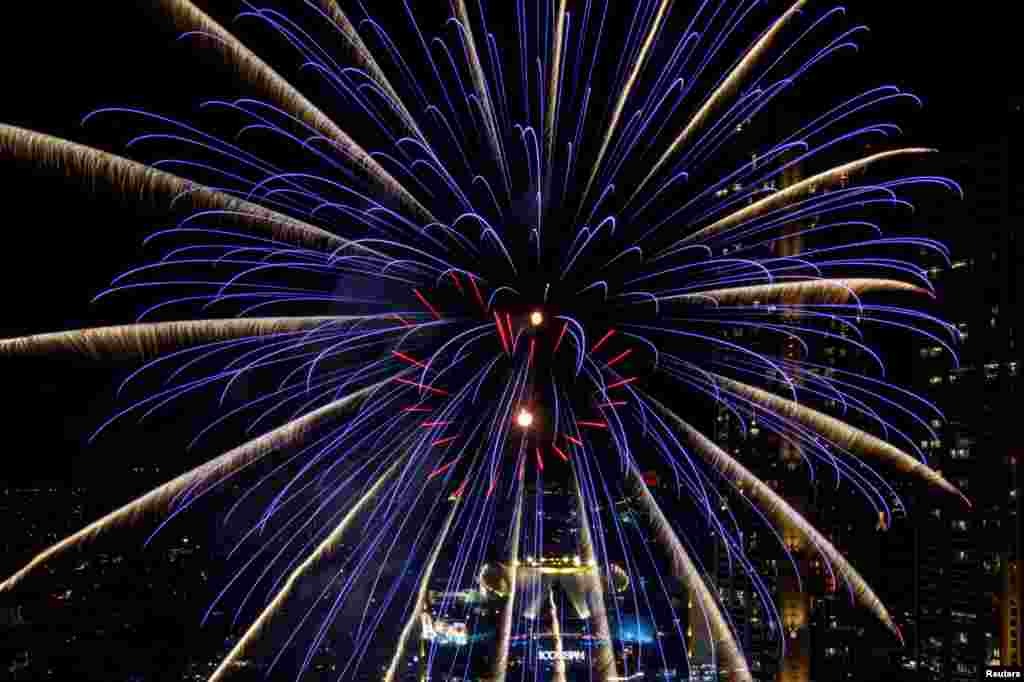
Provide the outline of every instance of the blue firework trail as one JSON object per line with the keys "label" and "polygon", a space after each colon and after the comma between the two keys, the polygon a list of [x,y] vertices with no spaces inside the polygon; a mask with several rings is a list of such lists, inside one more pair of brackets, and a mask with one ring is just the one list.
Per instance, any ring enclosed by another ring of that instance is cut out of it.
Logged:
{"label": "blue firework trail", "polygon": [[[882,117],[921,103],[895,86],[879,86],[820,103],[802,93],[855,52],[866,27],[847,25],[844,10],[798,2],[776,14],[757,0],[705,0],[694,8],[650,0],[620,9],[600,0],[491,3],[451,0],[449,16],[427,17],[404,0],[387,10],[307,0],[288,9],[242,2],[236,25],[269,34],[292,52],[305,95],[208,15],[185,0],[160,0],[159,9],[196,51],[225,62],[252,97],[202,102],[201,117],[216,120],[218,134],[160,114],[126,107],[102,109],[85,120],[133,120],[148,129],[126,144],[131,153],[177,152],[146,165],[31,131],[0,126],[0,155],[61,165],[69,173],[170,202],[184,217],[146,240],[162,257],[121,274],[97,298],[151,295],[134,324],[0,340],[0,356],[74,353],[145,361],[125,382],[126,405],[99,430],[128,418],[147,418],[192,395],[211,396],[222,412],[196,435],[243,420],[251,440],[152,491],[45,551],[0,586],[6,592],[66,552],[113,528],[158,515],[157,530],[235,480],[247,485],[225,515],[244,527],[229,550],[229,575],[205,616],[230,603],[241,638],[211,679],[220,679],[255,650],[270,651],[270,671],[291,662],[301,677],[335,623],[349,633],[340,679],[374,668],[390,681],[421,630],[420,617],[438,561],[446,557],[451,593],[479,577],[505,603],[493,642],[466,647],[493,646],[494,676],[504,681],[512,642],[535,648],[546,609],[557,631],[562,606],[522,556],[543,554],[545,481],[567,482],[575,501],[579,569],[561,590],[592,627],[594,674],[606,680],[633,673],[613,656],[611,623],[624,623],[613,582],[619,574],[651,573],[655,580],[633,586],[630,611],[650,616],[680,583],[687,590],[733,680],[752,679],[742,651],[697,556],[708,532],[721,542],[734,569],[748,574],[781,645],[785,627],[769,589],[743,548],[747,516],[776,536],[791,561],[797,547],[821,556],[830,577],[899,637],[899,627],[854,567],[795,508],[695,426],[719,410],[748,435],[764,431],[817,482],[845,483],[864,497],[885,527],[904,507],[887,476],[892,470],[961,495],[928,464],[918,442],[943,415],[932,403],[889,381],[879,342],[895,334],[920,337],[956,356],[957,330],[919,306],[932,292],[926,264],[950,259],[941,242],[886,232],[882,226],[906,218],[920,189],[960,192],[955,182],[930,175],[891,175],[930,149],[897,146],[900,128]],[[625,494],[642,514],[645,530],[603,513]],[[825,344],[859,360],[846,369],[815,357]],[[664,471],[674,493],[650,489],[642,472]],[[685,632],[677,628],[645,647],[685,646]],[[378,661],[381,640],[389,643],[389,660]]]}

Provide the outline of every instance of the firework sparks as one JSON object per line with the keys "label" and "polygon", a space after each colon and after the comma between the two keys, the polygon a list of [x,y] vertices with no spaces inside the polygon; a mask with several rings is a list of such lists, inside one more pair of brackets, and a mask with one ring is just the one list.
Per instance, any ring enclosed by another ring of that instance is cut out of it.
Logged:
{"label": "firework sparks", "polygon": [[366,398],[373,390],[366,389],[310,413],[235,449],[149,492],[143,496],[98,520],[33,558],[26,566],[0,584],[0,592],[10,591],[32,574],[60,555],[89,542],[120,525],[130,525],[154,514],[165,515],[170,512],[176,499],[183,492],[188,490],[193,497],[211,489],[234,473],[275,451],[298,446],[324,421],[337,418],[358,401]]}
{"label": "firework sparks", "polygon": [[[884,174],[932,150],[909,146],[863,151],[900,131],[874,112],[917,99],[890,85],[859,93],[805,120],[764,119],[774,100],[853,46],[863,27],[834,28],[839,13],[798,0],[779,15],[755,1],[689,8],[667,0],[645,2],[450,3],[450,15],[434,18],[402,2],[395,22],[332,0],[309,0],[296,16],[242,2],[243,16],[276,34],[297,56],[289,68],[323,80],[322,98],[305,94],[241,40],[188,0],[159,0],[159,11],[198,51],[224,62],[251,96],[202,103],[237,122],[238,136],[225,139],[184,121],[127,107],[94,111],[88,122],[117,116],[156,127],[128,145],[141,156],[153,140],[178,142],[189,154],[146,164],[28,130],[0,124],[0,161],[32,162],[90,185],[164,207],[176,222],[147,239],[163,256],[124,273],[96,298],[155,295],[134,324],[0,339],[0,361],[59,354],[141,362],[123,388],[159,384],[113,416],[99,432],[130,415],[154,419],[164,406],[216,387],[221,411],[196,438],[233,419],[247,420],[247,442],[164,484],[46,549],[0,586],[10,592],[61,556],[119,528],[157,519],[160,528],[242,471],[255,477],[229,511],[269,498],[229,554],[229,578],[213,604],[231,597],[260,611],[210,679],[225,680],[241,658],[272,652],[269,670],[297,648],[303,674],[333,624],[344,618],[351,635],[341,678],[356,678],[372,668],[395,680],[419,636],[426,666],[441,645],[424,630],[432,585],[447,567],[448,594],[492,570],[496,577],[493,678],[506,680],[513,641],[551,637],[555,679],[567,678],[566,610],[588,621],[594,679],[631,679],[613,644],[623,616],[614,593],[646,561],[658,579],[631,587],[632,608],[653,617],[655,601],[670,604],[670,584],[687,588],[732,679],[752,679],[726,611],[705,581],[696,544],[679,529],[693,526],[720,542],[750,579],[776,632],[783,631],[768,588],[742,552],[737,520],[725,511],[727,496],[740,496],[773,532],[792,534],[819,554],[853,598],[898,637],[900,627],[854,566],[747,463],[721,449],[680,406],[702,401],[728,414],[742,428],[763,427],[814,474],[820,464],[863,496],[883,529],[902,503],[878,465],[918,479],[967,501],[916,446],[941,415],[931,403],[890,382],[875,332],[913,334],[956,356],[957,330],[921,307],[934,299],[924,260],[949,261],[941,242],[885,233],[877,216],[907,209],[910,188],[960,191],[946,178]],[[569,480],[579,553],[542,568],[545,485]],[[653,547],[601,512],[628,498],[640,509],[669,569],[662,574]],[[667,506],[641,473],[649,468],[668,471],[687,504]],[[814,362],[820,344],[850,348],[860,364],[842,367]],[[231,390],[244,377],[270,377],[272,387],[240,399]],[[322,572],[332,576],[314,604],[300,604],[304,585]],[[562,601],[539,575],[573,575]],[[298,623],[280,643],[267,635],[291,611]],[[183,305],[202,312],[186,320],[148,321]],[[386,661],[372,660],[374,641],[394,642]],[[255,129],[289,150],[247,142]],[[507,44],[493,28],[499,22],[516,27]],[[508,538],[495,562],[491,538]]]}

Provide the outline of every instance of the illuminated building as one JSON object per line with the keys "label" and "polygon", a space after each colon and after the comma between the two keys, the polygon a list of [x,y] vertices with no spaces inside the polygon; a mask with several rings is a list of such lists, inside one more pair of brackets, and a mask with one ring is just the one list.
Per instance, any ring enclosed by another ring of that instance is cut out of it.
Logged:
{"label": "illuminated building", "polygon": [[[736,629],[741,646],[747,653],[753,678],[761,682],[800,682],[854,679],[866,647],[865,632],[844,591],[813,547],[807,546],[802,535],[786,525],[775,529],[783,544],[760,519],[752,519],[742,539],[748,560],[761,578],[781,621],[782,633],[772,631],[771,618],[751,579],[730,557],[722,542],[716,539],[710,551],[712,575],[722,603]],[[717,444],[746,465],[822,532],[841,553],[859,556],[877,554],[878,529],[863,521],[873,515],[865,502],[846,484],[837,494],[834,482],[810,475],[800,452],[753,419],[743,425],[730,410],[720,405],[715,416],[715,437]],[[810,339],[812,360],[828,367],[859,373],[870,370],[858,350],[830,339]],[[778,336],[753,327],[730,332],[747,347],[792,360],[802,360],[801,346],[791,337],[780,343]],[[726,679],[712,659],[706,633],[696,628],[690,647],[698,663],[690,678],[695,682]],[[815,220],[792,225],[788,238],[776,242],[773,248],[779,257],[794,256],[815,245],[798,234],[817,226]],[[782,190],[803,178],[802,170],[797,164],[764,191]],[[745,512],[741,503],[725,503],[735,515]],[[849,333],[841,325],[831,330],[837,338]],[[737,186],[723,191],[727,194],[750,189]],[[792,322],[799,325],[799,313],[792,313]],[[845,418],[856,424],[857,415],[847,414]],[[861,545],[851,553],[853,544]]]}
{"label": "illuminated building", "polygon": [[[98,544],[93,550],[57,567],[44,589],[0,597],[0,670],[14,680],[116,679],[125,680],[150,679],[154,664],[162,667],[164,678],[189,682],[207,680],[223,651],[224,631],[219,622],[203,631],[196,627],[196,612],[208,599],[208,537],[197,527],[195,533],[162,536],[145,554],[131,551],[136,545],[114,542]],[[9,564],[17,563],[51,538],[64,535],[101,514],[109,501],[93,487],[67,487],[61,481],[0,489],[0,514],[24,530],[20,534],[9,534],[0,545]],[[161,474],[155,465],[130,471],[140,487]],[[159,619],[153,613],[175,613],[179,615]],[[239,682],[252,678],[239,674]],[[253,675],[264,680],[262,670]]]}
{"label": "illuminated building", "polygon": [[[1020,103],[1011,103],[1010,111],[992,112],[992,126],[980,134],[984,141],[965,151],[953,151],[937,157],[935,171],[962,182],[965,199],[949,198],[929,210],[943,219],[933,235],[951,247],[951,263],[937,263],[927,272],[937,291],[943,316],[954,324],[960,337],[958,367],[939,344],[923,342],[913,348],[912,373],[916,390],[933,400],[945,413],[946,423],[935,422],[936,438],[920,443],[930,460],[974,501],[973,511],[952,505],[935,506],[922,491],[906,489],[913,516],[893,530],[887,553],[903,579],[891,587],[891,607],[905,623],[906,648],[894,653],[893,673],[909,680],[975,681],[983,665],[1007,665],[1013,642],[1012,575],[1020,556],[1020,484],[1017,469],[1020,456],[1020,396],[1022,260],[1019,226],[1024,207],[1019,134],[1024,116]],[[1017,651],[1021,632],[1016,628]]]}
{"label": "illuminated building", "polygon": [[[496,679],[502,674],[495,671],[502,652],[501,632],[509,602],[512,606],[504,675],[511,679],[538,674],[542,680],[591,680],[604,664],[606,651],[619,679],[686,679],[686,655],[678,646],[659,646],[660,639],[684,625],[671,622],[676,612],[685,619],[685,597],[677,590],[672,601],[678,610],[653,599],[650,608],[635,608],[647,576],[631,576],[617,559],[604,565],[587,553],[581,534],[576,498],[556,486],[524,497],[525,513],[516,566],[500,555],[501,538],[495,538],[495,559],[486,563],[475,577],[475,583],[454,592],[444,592],[450,577],[439,572],[432,581],[425,611],[421,613],[420,644],[415,668],[420,679],[441,680],[453,670],[471,680]],[[632,532],[643,532],[628,499],[620,499],[613,507],[599,511],[605,521],[629,524]]]}
{"label": "illuminated building", "polygon": [[[794,590],[792,569],[768,533],[743,538],[750,559],[766,578],[784,620],[807,620],[807,640],[801,632],[789,656],[781,660],[777,642],[768,635],[745,575],[731,567],[720,545],[711,552],[716,585],[750,657],[753,676],[758,680],[843,679],[976,680],[982,665],[1008,664],[1020,650],[1020,568],[1020,346],[1024,287],[1019,224],[1024,213],[1024,181],[1019,132],[1024,122],[1024,100],[1013,103],[1007,124],[995,113],[989,141],[965,152],[936,155],[933,173],[962,182],[966,199],[950,196],[928,206],[926,222],[936,226],[932,236],[951,246],[951,263],[936,262],[927,272],[938,293],[937,314],[954,323],[962,341],[955,346],[961,362],[956,367],[942,346],[925,341],[907,346],[908,356],[895,347],[889,376],[928,398],[944,412],[947,420],[930,422],[937,436],[919,443],[930,462],[975,502],[973,511],[930,494],[910,481],[891,481],[909,511],[897,512],[890,528],[871,528],[857,504],[835,504],[826,485],[808,485],[806,472],[789,460],[755,423],[745,433],[725,409],[717,414],[716,442],[747,464],[821,528],[840,551],[858,557],[857,563],[902,628],[905,645],[864,625],[810,555],[794,554],[805,590]],[[858,371],[865,360],[838,345],[822,343],[815,350],[829,367]],[[748,347],[758,343],[755,330],[736,330]],[[698,656],[704,651],[697,632],[690,650]]]}
{"label": "illuminated building", "polygon": [[1021,564],[1019,560],[1005,562],[1001,577],[1002,587],[999,594],[998,601],[999,664],[1009,666],[1021,666],[1022,635],[1020,625],[1020,612],[1022,588],[1022,579]]}
{"label": "illuminated building", "polygon": [[[747,556],[774,600],[784,629],[785,649],[771,626],[771,617],[759,598],[755,585],[742,569],[731,559],[722,542],[716,539],[711,550],[712,575],[721,601],[736,629],[740,645],[747,653],[752,676],[759,681],[805,682],[810,679],[810,620],[811,596],[808,592],[811,554],[799,534],[782,529],[782,537],[790,556],[783,552],[769,528],[754,520],[742,539]],[[725,406],[719,406],[715,418],[715,436],[717,444],[741,461],[790,502],[795,509],[806,516],[810,514],[806,474],[800,468],[800,457],[787,443],[776,438],[767,430],[762,430],[755,419],[743,426]],[[716,662],[709,659],[711,650],[706,630],[695,624],[691,616],[691,628],[696,631],[692,639],[691,650],[697,658],[691,680],[720,679],[707,674],[717,668]],[[796,347],[794,342],[778,347],[778,337],[752,328],[732,330],[734,334],[744,336],[744,343],[767,353],[795,359]],[[791,168],[780,178],[761,188],[767,191],[780,190],[802,180],[801,168],[797,165]],[[804,246],[800,237],[790,237],[776,242],[774,249],[779,257],[794,255]],[[795,234],[806,227],[802,223],[791,226],[790,232]],[[746,188],[734,186],[724,193],[738,192]]]}

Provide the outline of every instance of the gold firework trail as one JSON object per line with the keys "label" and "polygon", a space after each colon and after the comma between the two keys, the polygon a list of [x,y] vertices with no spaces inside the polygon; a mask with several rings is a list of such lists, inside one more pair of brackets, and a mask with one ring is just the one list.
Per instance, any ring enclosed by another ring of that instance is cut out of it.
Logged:
{"label": "gold firework trail", "polygon": [[693,136],[719,108],[725,100],[736,93],[746,78],[760,60],[768,51],[782,30],[809,0],[797,0],[751,48],[744,57],[708,98],[704,104],[692,118],[685,128],[654,165],[651,171],[634,191],[628,203],[632,202],[677,150],[689,142]]}
{"label": "gold firework trail", "polygon": [[351,523],[398,469],[403,462],[404,458],[397,458],[366,493],[362,496],[318,547],[290,574],[287,580],[272,600],[249,627],[211,676],[208,682],[218,682],[226,677],[236,662],[243,657],[249,647],[255,642],[274,615],[282,608],[301,577],[333,554]]}
{"label": "gold firework trail", "polygon": [[0,356],[46,356],[59,353],[72,353],[88,357],[94,360],[117,359],[148,359],[183,348],[232,339],[238,339],[317,329],[338,322],[362,318],[340,317],[277,317],[273,318],[244,318],[217,320],[198,320],[135,324],[55,332],[0,340]]}
{"label": "gold firework trail", "polygon": [[393,682],[406,647],[414,630],[421,622],[421,614],[426,603],[429,584],[436,563],[460,506],[461,496],[453,502],[444,527],[437,538],[421,579],[414,607],[402,631],[395,649],[395,653],[383,677],[381,682]]}
{"label": "gold firework trail", "polygon": [[183,32],[191,32],[204,37],[203,46],[218,52],[225,63],[234,69],[241,80],[255,88],[261,95],[318,131],[336,149],[382,191],[395,198],[419,220],[424,224],[437,222],[426,208],[400,183],[383,168],[345,132],[268,65],[219,24],[187,0],[158,0],[159,5],[172,19],[176,28]]}
{"label": "gold firework trail", "polygon": [[591,191],[612,138],[618,126],[623,110],[647,58],[648,54],[673,0],[662,0],[653,22],[633,65],[631,72],[622,91],[617,99],[607,131],[603,139],[589,179],[581,199],[580,206],[581,211]]}
{"label": "gold firework trail", "polygon": [[873,457],[892,465],[902,472],[915,476],[960,498],[970,506],[969,500],[951,483],[939,473],[908,454],[873,435],[849,425],[835,418],[758,388],[718,375],[712,375],[720,386],[789,420],[799,423],[824,437],[840,448],[858,457]]}
{"label": "gold firework trail", "polygon": [[102,534],[115,528],[136,523],[149,515],[170,513],[177,495],[189,489],[199,494],[235,472],[273,452],[300,445],[325,422],[335,418],[386,383],[382,382],[347,396],[252,440],[170,481],[96,521],[37,555],[24,567],[0,584],[0,593],[12,590],[25,579],[58,556],[92,541]]}
{"label": "gold firework trail", "polygon": [[515,596],[517,592],[519,555],[521,529],[523,505],[523,487],[519,486],[512,530],[512,542],[507,563],[510,587],[508,596],[505,601],[503,614],[499,626],[497,639],[498,649],[492,672],[493,682],[505,682],[510,648],[510,642],[514,625],[514,618]]}
{"label": "gold firework trail", "polygon": [[802,282],[756,285],[703,291],[693,294],[683,294],[661,297],[658,301],[688,301],[694,303],[706,302],[709,298],[717,305],[725,305],[843,303],[860,294],[876,292],[897,292],[932,295],[926,290],[903,281],[873,278],[846,278],[842,279],[815,279]]}
{"label": "gold firework trail", "polygon": [[165,172],[109,153],[51,136],[0,123],[0,158],[33,160],[39,167],[61,169],[68,177],[105,181],[117,192],[126,196],[136,196],[141,201],[167,197],[186,202],[192,209],[225,211],[233,221],[250,230],[267,234],[274,238],[311,249],[329,252],[352,246],[352,243],[318,227]]}
{"label": "gold firework trail", "polygon": [[683,546],[674,530],[650,492],[639,471],[632,465],[630,469],[630,475],[639,495],[640,504],[650,517],[656,536],[668,552],[671,562],[673,575],[688,589],[692,599],[700,604],[707,619],[711,634],[716,646],[717,656],[724,665],[730,680],[734,682],[754,682],[745,658],[736,641],[731,628],[723,616],[718,603]]}
{"label": "gold firework trail", "polygon": [[[591,617],[595,636],[599,639],[599,643],[594,664],[598,671],[602,682],[618,679],[618,675],[614,652],[611,642],[611,632],[606,609],[604,583],[600,577],[600,571],[596,569],[585,573],[581,579],[583,583],[583,592],[589,596]],[[578,470],[574,462],[573,469],[576,489],[581,559],[586,566],[597,566],[597,560],[588,513]]]}
{"label": "gold firework trail", "polygon": [[773,490],[717,445],[686,422],[674,412],[658,401],[648,396],[647,400],[657,407],[676,427],[696,453],[725,479],[729,481],[767,516],[779,530],[788,527],[793,528],[829,562],[833,569],[850,588],[857,602],[871,612],[891,631],[898,636],[902,636],[885,606],[859,573],[825,537]]}

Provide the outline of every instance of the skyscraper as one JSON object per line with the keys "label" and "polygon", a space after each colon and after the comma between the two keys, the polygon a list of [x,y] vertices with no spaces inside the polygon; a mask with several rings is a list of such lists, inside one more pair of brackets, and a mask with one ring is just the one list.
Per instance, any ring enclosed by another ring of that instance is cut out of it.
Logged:
{"label": "skyscraper", "polygon": [[[758,680],[836,680],[853,679],[974,680],[983,664],[1020,665],[1020,531],[1017,423],[1019,419],[1022,262],[1019,231],[1024,211],[1024,180],[1019,131],[1024,120],[1024,99],[993,115],[987,141],[970,148],[934,156],[932,172],[961,182],[966,198],[931,196],[918,228],[934,228],[933,237],[950,245],[951,262],[936,262],[927,272],[939,295],[935,313],[956,325],[956,363],[941,343],[926,337],[908,347],[910,359],[895,345],[887,353],[896,382],[911,386],[945,412],[945,419],[928,418],[935,435],[917,444],[930,462],[976,503],[972,510],[898,477],[891,482],[907,508],[896,513],[891,527],[870,528],[859,505],[841,503],[821,481],[809,482],[797,456],[753,423],[744,430],[727,408],[717,414],[717,443],[753,469],[816,524],[842,552],[850,554],[875,585],[904,633],[905,646],[871,630],[809,551],[789,546],[793,561],[777,549],[776,539],[751,532],[744,540],[750,561],[761,568],[787,630],[785,654],[753,599],[750,581],[730,562],[721,542],[715,543],[710,559],[714,581],[751,661],[752,672]],[[823,365],[838,371],[863,371],[867,358],[839,344],[820,342],[813,349]],[[745,344],[786,356],[775,338],[744,339]],[[799,253],[800,243],[776,243],[781,255]],[[732,334],[758,335],[757,329],[732,330]],[[700,642],[693,642],[691,652],[701,653]],[[797,178],[782,178],[781,187]]]}

